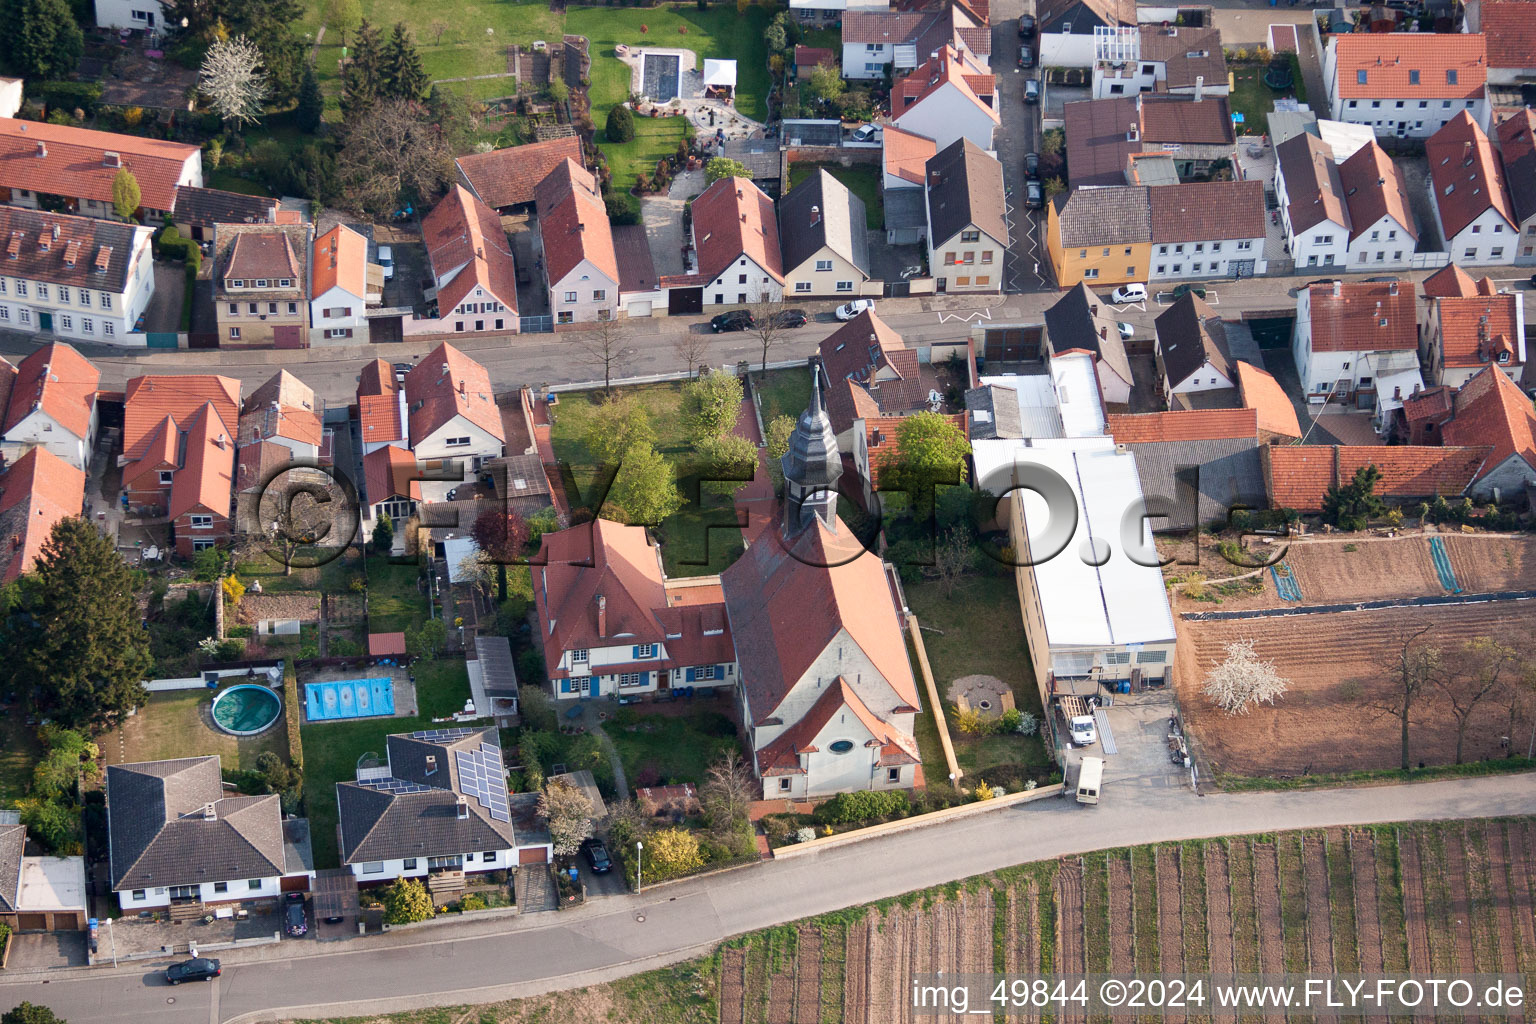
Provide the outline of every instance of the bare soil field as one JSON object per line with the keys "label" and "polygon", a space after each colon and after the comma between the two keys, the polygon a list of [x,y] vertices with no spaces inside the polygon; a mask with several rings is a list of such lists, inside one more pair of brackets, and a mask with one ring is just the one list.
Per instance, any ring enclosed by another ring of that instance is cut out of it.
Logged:
{"label": "bare soil field", "polygon": [[1357,925],[1357,941],[1360,971],[1370,975],[1380,975],[1384,972],[1381,934],[1382,930],[1378,915],[1378,897],[1376,885],[1376,858],[1374,836],[1368,832],[1357,832],[1352,835],[1350,841],[1351,868],[1355,900],[1355,918]]}
{"label": "bare soil field", "polygon": [[1467,592],[1485,593],[1536,589],[1536,545],[1529,538],[1450,534],[1443,537],[1445,547],[1458,581]]}
{"label": "bare soil field", "polygon": [[[1426,640],[1447,649],[1476,637],[1527,636],[1536,624],[1536,601],[1481,604],[1206,621],[1176,618],[1179,640],[1175,679],[1180,705],[1200,753],[1213,769],[1239,776],[1292,777],[1312,773],[1394,768],[1400,764],[1400,737],[1396,720],[1373,713],[1367,705],[1391,691],[1382,669],[1400,632],[1416,623],[1434,626]],[[1209,670],[1226,657],[1225,644],[1238,639],[1253,639],[1258,657],[1273,661],[1279,674],[1291,683],[1288,692],[1272,706],[1261,706],[1242,716],[1229,716],[1213,707],[1199,689]],[[1454,760],[1455,722],[1436,694],[1423,698],[1411,729],[1410,756],[1415,763],[1446,764]],[[1471,716],[1465,743],[1465,758],[1470,761],[1503,756],[1500,740],[1509,730],[1507,710],[1487,700]]]}

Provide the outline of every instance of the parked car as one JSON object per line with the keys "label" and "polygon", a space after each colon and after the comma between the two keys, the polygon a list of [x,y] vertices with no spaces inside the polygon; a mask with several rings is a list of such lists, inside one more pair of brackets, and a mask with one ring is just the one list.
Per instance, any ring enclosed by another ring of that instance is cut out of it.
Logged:
{"label": "parked car", "polygon": [[771,320],[774,326],[780,328],[801,328],[808,322],[808,316],[803,310],[797,309],[778,311],[772,315]]}
{"label": "parked car", "polygon": [[284,905],[285,931],[289,936],[298,937],[305,935],[308,931],[304,897],[302,893],[289,893]]}
{"label": "parked car", "polygon": [[719,314],[712,318],[710,322],[711,328],[716,332],[745,331],[755,326],[755,319],[749,310],[739,309]]}
{"label": "parked car", "polygon": [[851,320],[866,311],[874,312],[875,306],[874,299],[855,299],[837,308],[835,315],[838,320],[845,321]]}
{"label": "parked car", "polygon": [[1039,169],[1039,154],[1034,152],[1026,154],[1025,161],[1025,172],[1027,180],[1037,180],[1040,178]]}
{"label": "parked car", "polygon": [[612,865],[612,860],[602,840],[595,838],[589,838],[582,843],[581,851],[591,870],[595,874],[604,874],[610,872]]}
{"label": "parked car", "polygon": [[1202,300],[1206,298],[1206,290],[1204,286],[1200,284],[1186,284],[1177,285],[1173,291],[1173,298],[1176,302],[1187,294],[1193,293],[1198,298]]}
{"label": "parked car", "polygon": [[1036,20],[1034,16],[1027,14],[1020,16],[1019,23],[1019,34],[1021,38],[1032,38],[1036,31]]}
{"label": "parked car", "polygon": [[1026,181],[1026,208],[1037,210],[1043,208],[1044,202],[1042,182],[1037,178],[1032,178]]}
{"label": "parked car", "polygon": [[1536,288],[1536,274],[1533,274],[1530,280],[1530,282],[1533,288]]}
{"label": "parked car", "polygon": [[1025,81],[1024,101],[1028,104],[1038,104],[1040,100],[1040,84],[1038,79],[1034,78],[1030,78]]}
{"label": "parked car", "polygon": [[1077,746],[1088,746],[1096,743],[1096,731],[1094,719],[1091,715],[1074,716],[1069,723],[1069,730],[1072,743]]}
{"label": "parked car", "polygon": [[177,985],[185,981],[210,981],[222,973],[220,960],[213,958],[205,958],[199,957],[173,964],[166,969],[165,976],[169,985]]}
{"label": "parked car", "polygon": [[1135,333],[1135,326],[1127,322],[1118,322],[1118,330],[1121,338],[1125,339],[1129,339],[1133,337]]}
{"label": "parked car", "polygon": [[1111,302],[1117,304],[1144,302],[1147,298],[1147,288],[1145,284],[1139,283],[1131,283],[1115,288],[1111,295]]}
{"label": "parked car", "polygon": [[851,138],[856,142],[866,142],[879,141],[881,134],[880,126],[870,123],[866,123],[853,131]]}
{"label": "parked car", "polygon": [[398,362],[393,364],[393,369],[395,374],[396,382],[400,384],[404,383],[406,376],[413,368],[414,364],[406,362]]}
{"label": "parked car", "polygon": [[1029,43],[1023,43],[1020,47],[1018,62],[1018,66],[1022,68],[1032,68],[1035,64],[1035,57],[1033,49]]}
{"label": "parked car", "polygon": [[388,246],[380,246],[377,251],[378,264],[383,268],[383,276],[386,281],[392,279],[394,272],[394,264],[392,256],[392,247]]}

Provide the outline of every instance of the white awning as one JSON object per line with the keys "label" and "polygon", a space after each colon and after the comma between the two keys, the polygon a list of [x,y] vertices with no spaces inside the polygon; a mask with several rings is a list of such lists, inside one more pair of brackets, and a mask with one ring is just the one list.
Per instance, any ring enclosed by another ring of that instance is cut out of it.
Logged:
{"label": "white awning", "polygon": [[733,60],[706,59],[704,63],[703,76],[703,84],[707,87],[735,87],[737,80],[737,62]]}

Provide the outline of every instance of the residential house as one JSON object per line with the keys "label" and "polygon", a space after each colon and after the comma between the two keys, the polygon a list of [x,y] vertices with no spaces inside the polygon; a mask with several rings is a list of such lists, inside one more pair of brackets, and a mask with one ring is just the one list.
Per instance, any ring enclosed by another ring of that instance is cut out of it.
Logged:
{"label": "residential house", "polygon": [[1095,287],[1145,280],[1151,263],[1152,224],[1147,186],[1075,188],[1052,198],[1046,207],[1046,247],[1057,285],[1065,289],[1087,281]]}
{"label": "residential house", "polygon": [[968,54],[978,65],[990,64],[991,33],[986,21],[964,3],[948,0],[942,3],[915,10],[886,9],[848,12],[842,20],[842,74],[845,79],[883,80],[888,66],[899,79],[946,46]]}
{"label": "residential house", "polygon": [[1213,169],[1222,164],[1237,167],[1236,139],[1227,98],[1216,96],[1195,98],[1136,94],[1132,96],[1070,102],[1062,108],[1067,142],[1067,163],[1072,187],[1124,185],[1132,156],[1147,153],[1172,156],[1175,173],[1181,181],[1209,177]]}
{"label": "residential house", "polygon": [[1091,67],[1097,57],[1096,42],[1101,30],[1135,25],[1137,21],[1136,5],[1128,0],[1045,0],[1035,6],[1039,36],[1039,61],[1042,67]]}
{"label": "residential house", "polygon": [[[1536,77],[1536,11],[1521,0],[1470,0],[1464,6],[1463,31],[1482,34],[1486,41],[1487,59],[1487,77],[1491,103],[1499,103],[1497,87],[1511,88],[1518,97],[1518,87]],[[1519,101],[1514,106],[1524,106]]]}
{"label": "residential house", "polygon": [[[1519,238],[1514,264],[1524,266],[1536,265],[1536,111],[1523,108],[1497,125],[1496,132],[1499,143],[1500,157],[1510,197]],[[1518,6],[1514,4],[1498,4],[1499,9]]]}
{"label": "residential house", "polygon": [[580,164],[583,160],[580,137],[571,135],[512,147],[462,156],[455,159],[457,184],[470,192],[475,199],[496,212],[509,212],[535,202],[535,187],[559,164],[568,159]]}
{"label": "residential house", "polygon": [[722,576],[725,602],[741,673],[737,696],[754,772],[761,780],[763,798],[801,798],[849,791],[910,789],[921,783],[921,760],[913,729],[922,705],[905,646],[895,595],[880,557],[861,549],[836,514],[836,491],[843,464],[834,429],[823,406],[819,367],[815,372],[811,404],[801,416],[782,462],[786,490],[780,538],[760,537]]}
{"label": "residential house", "polygon": [[310,264],[309,315],[311,344],[340,343],[357,343],[368,339],[367,307],[382,305],[383,267],[368,261],[368,238],[345,225],[338,224],[329,231],[315,239]]}
{"label": "residential house", "polygon": [[1485,133],[1465,110],[1429,138],[1425,146],[1430,175],[1428,180],[1438,233],[1453,261],[1466,265],[1507,264],[1514,262],[1521,244],[1517,219],[1507,190],[1502,167]]}
{"label": "residential house", "polygon": [[[394,445],[381,445],[363,456],[364,493],[361,500],[362,514],[361,530],[364,536],[371,536],[375,526],[383,515],[388,515],[393,523],[402,524],[416,514],[423,499],[421,483],[423,475],[414,455],[407,449]],[[397,529],[396,535],[402,542],[405,534]]]}
{"label": "residential house", "polygon": [[886,10],[889,5],[889,0],[790,0],[790,11],[801,24],[816,27],[836,24],[841,21],[851,12]]}
{"label": "residential house", "polygon": [[522,838],[514,823],[517,802],[508,791],[497,729],[454,727],[386,736],[385,765],[358,769],[355,781],[336,783],[341,861],[363,886],[408,877],[424,877],[435,871],[478,872],[515,870],[522,864],[547,864],[554,858],[548,834]]}
{"label": "residential house", "polygon": [[457,184],[421,223],[433,284],[427,316],[403,320],[404,334],[515,334],[519,329],[515,264],[511,246],[494,209]]}
{"label": "residential house", "polygon": [[1045,311],[1046,334],[1051,354],[1056,357],[1076,350],[1092,355],[1097,377],[1097,384],[1103,403],[1113,405],[1128,405],[1134,381],[1131,367],[1119,326],[1110,309],[1080,281]]}
{"label": "residential house", "polygon": [[1267,445],[1260,449],[1271,506],[1306,513],[1320,512],[1328,487],[1347,485],[1359,469],[1374,465],[1381,473],[1374,494],[1392,503],[1431,501],[1438,497],[1454,498],[1464,494],[1492,449],[1485,443],[1470,447]]}
{"label": "residential house", "polygon": [[1428,138],[1464,112],[1485,130],[1489,123],[1489,106],[1486,93],[1487,59],[1484,38],[1482,34],[1384,33],[1366,32],[1331,36],[1325,51],[1322,68],[1332,120],[1370,125],[1378,136]]}
{"label": "residential house", "polygon": [[1492,445],[1492,450],[1480,464],[1468,487],[1470,495],[1481,502],[1514,497],[1536,484],[1536,413],[1529,398],[1506,374],[1489,365],[1475,374],[1453,394],[1453,417],[1441,430],[1443,444],[1452,446]]}
{"label": "residential house", "polygon": [[1010,242],[1009,226],[1004,215],[1006,200],[1001,163],[967,139],[960,139],[939,152],[926,164],[929,267],[939,292],[1002,292],[1004,285],[1004,263]]}
{"label": "residential house", "polygon": [[171,523],[178,555],[188,559],[197,551],[226,542],[232,534],[232,513],[236,459],[236,445],[212,403],[205,403],[191,418],[180,433],[178,451],[180,463],[172,475],[167,516]]}
{"label": "residential house", "polygon": [[201,756],[159,761],[109,765],[106,770],[106,804],[110,883],[124,912],[135,913],[152,908],[276,899],[284,892],[308,890],[315,873],[307,819],[284,818],[278,794],[250,796],[225,791],[219,756]]}
{"label": "residential house", "polygon": [[621,279],[611,226],[596,179],[575,160],[567,159],[556,165],[534,190],[550,306],[557,325],[615,319],[621,303]]}
{"label": "residential house", "polygon": [[1155,352],[1156,368],[1165,401],[1172,408],[1189,407],[1194,394],[1236,387],[1236,372],[1227,342],[1225,328],[1219,316],[1203,299],[1190,291],[1155,319]]}
{"label": "residential house", "polygon": [[948,44],[892,86],[891,94],[891,121],[902,130],[933,139],[940,152],[962,138],[968,140],[983,151],[992,151],[994,134],[1000,123],[1000,99],[995,78],[985,63]]}
{"label": "residential house", "polygon": [[0,238],[7,238],[6,259],[0,262],[0,329],[29,333],[50,332],[61,338],[113,344],[146,344],[136,322],[149,306],[154,288],[150,229],[134,224],[0,206]]}
{"label": "residential house", "polygon": [[[1309,404],[1322,404],[1334,399],[1367,409],[1383,380],[1398,373],[1418,370],[1418,337],[1415,302],[1411,287],[1396,281],[1334,281],[1307,285],[1298,291],[1292,353],[1302,387]],[[1412,394],[1411,384],[1403,393]]]}
{"label": "residential house", "polygon": [[860,295],[871,274],[865,203],[823,167],[818,169],[779,200],[779,228],[785,293],[795,296],[835,297]]}
{"label": "residential house", "polygon": [[1484,367],[1494,365],[1513,380],[1519,381],[1526,361],[1523,304],[1519,295],[1511,291],[1499,292],[1491,279],[1485,277],[1476,286],[1461,293],[1430,298],[1428,312],[1421,329],[1420,353],[1424,358],[1432,383],[1457,388]]}
{"label": "residential house", "polygon": [[140,30],[151,36],[163,34],[171,29],[164,22],[164,10],[161,0],[94,0],[95,20],[96,26],[103,29],[124,30]]}
{"label": "residential house", "polygon": [[15,206],[36,209],[62,203],[67,212],[91,217],[116,219],[112,185],[120,170],[127,168],[139,185],[144,222],[154,223],[173,212],[178,186],[203,186],[200,146],[133,135],[125,135],[45,122],[0,118],[0,200]]}
{"label": "residential house", "polygon": [[1117,443],[1134,455],[1142,493],[1147,499],[1154,532],[1187,531],[1214,521],[1224,522],[1232,508],[1263,508],[1268,500],[1259,454],[1258,414],[1253,408],[1184,410],[1108,417],[1108,431]]}
{"label": "residential house", "polygon": [[1319,138],[1309,133],[1301,133],[1276,147],[1277,166],[1275,184],[1281,222],[1288,240],[1291,257],[1297,268],[1346,265],[1352,225],[1339,171],[1332,149]]}
{"label": "residential house", "polygon": [[367,455],[382,447],[394,446],[409,450],[410,446],[407,432],[408,416],[405,392],[398,381],[396,372],[389,363],[381,359],[375,359],[365,365],[360,375],[356,394],[362,455]]}
{"label": "residential house", "polygon": [[87,926],[88,898],[84,856],[30,856],[26,854],[27,832],[16,810],[0,811],[0,923],[12,933],[86,931]]}
{"label": "residential house", "polygon": [[467,460],[466,473],[477,471],[484,461],[503,456],[505,436],[501,416],[486,369],[449,343],[440,344],[405,375],[404,387],[409,445],[419,462],[444,459]]}
{"label": "residential house", "polygon": [[1244,360],[1238,360],[1236,364],[1241,407],[1255,411],[1260,443],[1280,443],[1301,438],[1302,432],[1295,407],[1282,385],[1269,373]]}
{"label": "residential house", "polygon": [[978,377],[978,386],[965,391],[969,437],[974,441],[1027,440],[1032,444],[1041,440],[1100,438],[1106,435],[1106,417],[1093,354],[1076,348],[1051,355],[1043,372],[1003,373]]}
{"label": "residential house", "polygon": [[1441,429],[1449,422],[1454,411],[1454,389],[1442,386],[1433,386],[1404,397],[1402,401],[1401,423],[1397,424],[1397,438],[1404,443],[1418,446],[1439,444],[1441,440]]}
{"label": "residential house", "polygon": [[16,77],[0,77],[0,117],[13,118],[17,116],[23,104],[24,98],[24,80]]}
{"label": "residential house", "polygon": [[311,225],[269,225],[221,224],[216,226],[213,255],[213,295],[219,341],[223,347],[306,348],[310,339],[309,266]]}
{"label": "residential house", "polygon": [[46,447],[34,446],[13,460],[8,459],[0,475],[0,543],[0,584],[6,584],[32,569],[55,524],[63,519],[82,514],[85,503],[86,474],[83,470],[56,456]]}
{"label": "residential house", "polygon": [[186,453],[181,436],[203,407],[210,404],[227,437],[236,437],[240,406],[240,383],[236,380],[216,375],[146,375],[130,379],[125,392],[122,449],[118,457],[122,491],[129,507],[149,515],[163,515],[170,506],[175,477],[184,465]]}
{"label": "residential house", "polygon": [[695,199],[691,208],[693,245],[697,262],[697,273],[689,277],[702,287],[702,301],[706,306],[780,300],[784,290],[784,274],[777,222],[772,200],[746,178],[723,178],[714,183]]}
{"label": "residential house", "polygon": [[662,287],[654,265],[644,225],[615,225],[611,228],[620,276],[620,289],[625,316],[631,319],[649,317],[658,308],[665,310],[667,306],[667,293]]}
{"label": "residential house", "polygon": [[932,139],[906,132],[892,125],[885,125],[882,135],[882,210],[887,245],[907,245],[920,243],[927,234],[925,182],[927,162],[937,154],[937,147]]}
{"label": "residential house", "polygon": [[1338,176],[1349,221],[1348,262],[1351,271],[1409,268],[1417,244],[1418,234],[1407,193],[1406,180],[1401,169],[1373,140],[1338,165]]}
{"label": "residential house", "polygon": [[11,463],[32,447],[42,447],[77,469],[89,470],[100,416],[95,397],[101,373],[70,345],[54,341],[30,353],[15,367],[0,359],[0,463]]}
{"label": "residential house", "polygon": [[1148,265],[1151,281],[1228,276],[1236,278],[1251,277],[1268,269],[1263,256],[1266,216],[1263,181],[1252,180],[1178,184],[1146,188],[1150,211],[1152,257]]}
{"label": "residential house", "polygon": [[185,185],[176,187],[172,222],[182,236],[197,241],[209,241],[213,239],[215,226],[222,223],[271,224],[276,222],[280,203],[277,199]]}
{"label": "residential house", "polygon": [[322,427],[321,408],[312,389],[286,370],[280,370],[255,390],[245,399],[238,425],[239,443],[243,445],[269,441],[289,449],[291,459],[313,464],[321,459],[323,452],[328,458],[330,446]]}
{"label": "residential house", "polygon": [[1145,24],[1099,36],[1095,55],[1092,94],[1095,99],[1155,92],[1197,98],[1229,95],[1228,72],[1219,29],[1212,26],[1187,27],[1165,22],[1161,24]]}
{"label": "residential house", "polygon": [[657,693],[684,686],[732,687],[738,678],[736,660],[719,577],[666,578],[659,551],[641,526],[625,526],[602,519],[543,536],[540,553],[532,565],[534,598],[541,641],[553,693],[558,700]]}

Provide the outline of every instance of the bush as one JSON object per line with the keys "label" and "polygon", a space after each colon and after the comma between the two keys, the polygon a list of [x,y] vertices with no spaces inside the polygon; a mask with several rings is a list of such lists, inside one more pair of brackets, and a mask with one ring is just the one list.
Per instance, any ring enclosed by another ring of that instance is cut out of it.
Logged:
{"label": "bush", "polygon": [[907,816],[911,809],[908,794],[904,791],[859,791],[840,794],[815,808],[814,817],[818,823],[833,825],[866,823],[879,819]]}
{"label": "bush", "polygon": [[435,915],[433,901],[420,881],[413,878],[404,878],[397,881],[385,889],[383,896],[385,910],[384,921],[389,924],[405,924],[429,919]]}
{"label": "bush", "polygon": [[517,660],[517,671],[519,679],[526,685],[541,685],[546,679],[545,667],[542,652],[536,648],[530,647],[519,654]]}
{"label": "bush", "polygon": [[634,116],[629,107],[621,104],[612,108],[608,113],[605,129],[605,134],[608,141],[617,144],[623,144],[631,141],[635,138]]}
{"label": "bush", "polygon": [[642,217],[640,204],[637,198],[626,193],[609,193],[605,200],[608,216],[611,222],[616,225],[636,225],[642,223]]}
{"label": "bush", "polygon": [[88,115],[94,115],[103,93],[102,84],[92,82],[55,81],[47,81],[27,86],[27,92],[41,98],[49,108],[61,108],[72,111],[78,108]]}
{"label": "bush", "polygon": [[488,905],[484,897],[475,893],[470,893],[462,896],[458,902],[460,912],[476,911],[487,909]]}
{"label": "bush", "polygon": [[796,833],[796,842],[801,843],[810,842],[816,838],[816,834],[814,828],[808,826],[800,828]]}
{"label": "bush", "polygon": [[1000,717],[998,731],[1002,733],[1018,733],[1022,720],[1023,714],[1018,708],[1008,708]]}

